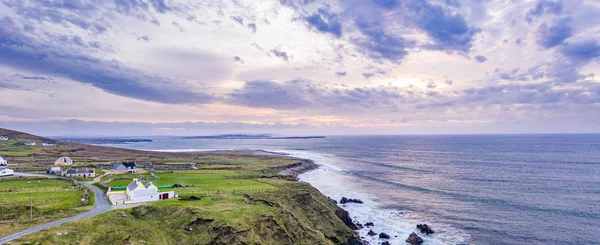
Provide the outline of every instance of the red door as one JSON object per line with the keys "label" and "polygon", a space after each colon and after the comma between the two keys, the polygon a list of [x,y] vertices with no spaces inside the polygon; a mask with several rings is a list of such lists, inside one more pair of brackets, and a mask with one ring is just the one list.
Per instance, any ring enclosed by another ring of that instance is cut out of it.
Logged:
{"label": "red door", "polygon": [[164,200],[169,198],[168,195],[168,193],[163,193],[162,195],[161,193],[160,199]]}

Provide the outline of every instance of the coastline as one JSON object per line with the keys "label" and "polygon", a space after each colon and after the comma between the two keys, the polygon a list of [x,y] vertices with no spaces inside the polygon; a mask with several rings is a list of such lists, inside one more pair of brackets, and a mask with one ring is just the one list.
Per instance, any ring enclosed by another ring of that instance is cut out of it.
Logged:
{"label": "coastline", "polygon": [[[295,173],[294,177],[299,181],[307,183],[332,200],[336,200],[336,205],[347,213],[351,223],[346,225],[352,228],[360,239],[362,244],[381,244],[386,241],[392,244],[404,244],[410,233],[414,232],[424,240],[424,244],[467,244],[469,235],[446,224],[439,223],[423,218],[407,210],[395,210],[382,207],[375,197],[362,191],[354,185],[354,180],[348,175],[346,171],[336,166],[327,163],[327,158],[316,153],[298,152],[285,152],[279,152],[284,155],[304,160],[310,163],[311,168],[307,168],[302,171],[290,171]],[[437,233],[430,235],[422,234],[415,225],[425,223],[433,226]],[[342,197],[360,199],[365,203],[348,203],[344,204],[338,203]],[[382,232],[390,235],[390,239],[381,239],[378,235]],[[366,226],[367,223],[373,223],[375,226]],[[371,230],[377,235],[368,235]],[[356,230],[352,225],[359,226]]]}

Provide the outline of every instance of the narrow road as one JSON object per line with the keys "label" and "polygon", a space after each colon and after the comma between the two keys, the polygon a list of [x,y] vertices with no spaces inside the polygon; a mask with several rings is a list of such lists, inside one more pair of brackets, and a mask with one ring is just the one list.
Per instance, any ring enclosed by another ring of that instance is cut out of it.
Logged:
{"label": "narrow road", "polygon": [[[12,234],[4,237],[0,237],[0,244],[8,242],[23,236],[45,229],[49,228],[68,222],[72,221],[86,218],[98,215],[112,210],[133,207],[131,206],[126,206],[122,205],[117,207],[111,205],[103,191],[89,182],[75,181],[89,188],[94,192],[95,198],[95,204],[93,208],[89,211],[75,216],[65,218],[48,223],[37,226],[21,231]],[[32,176],[39,177],[58,178],[57,176],[37,174],[15,173],[16,176]]]}

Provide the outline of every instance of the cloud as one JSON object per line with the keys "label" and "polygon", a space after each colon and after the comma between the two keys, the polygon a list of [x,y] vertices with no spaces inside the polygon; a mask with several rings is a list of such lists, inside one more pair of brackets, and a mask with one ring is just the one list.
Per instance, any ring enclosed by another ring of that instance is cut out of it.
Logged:
{"label": "cloud", "polygon": [[23,34],[20,27],[15,24],[10,17],[6,17],[0,21],[0,64],[16,69],[53,76],[68,78],[83,83],[89,84],[110,93],[142,100],[176,104],[185,103],[205,103],[213,100],[213,96],[199,92],[193,92],[188,88],[166,78],[149,74],[132,68],[116,60],[104,60],[92,57],[73,50],[67,49],[63,46],[46,41],[40,41]]}
{"label": "cloud", "polygon": [[588,62],[595,58],[600,57],[600,46],[597,40],[587,40],[583,41],[570,43],[567,43],[560,48],[560,53],[565,56],[573,60],[577,61]]}
{"label": "cloud", "polygon": [[289,58],[287,53],[279,50],[277,49],[272,49],[270,52],[275,55],[275,56],[280,58],[286,61],[287,63],[289,60]]}
{"label": "cloud", "polygon": [[310,15],[305,18],[306,22],[317,30],[321,32],[329,33],[339,38],[342,34],[342,30],[340,22],[339,22],[336,14],[330,13],[325,9],[321,8],[317,12]]}
{"label": "cloud", "polygon": [[345,72],[335,72],[336,76],[338,77],[342,77],[347,75],[347,72],[343,71]]}
{"label": "cloud", "polygon": [[477,55],[476,54],[475,59],[478,61],[476,62],[482,63],[486,61],[487,59],[485,56]]}
{"label": "cloud", "polygon": [[243,64],[244,64],[244,61],[238,56],[234,56],[233,59],[234,61],[239,62]]}
{"label": "cloud", "polygon": [[541,46],[547,49],[553,47],[562,43],[573,34],[571,26],[571,20],[568,18],[562,18],[557,21],[549,25],[546,23],[542,23],[538,28],[536,34],[537,43]]}
{"label": "cloud", "polygon": [[257,29],[257,27],[255,23],[250,23],[246,25],[248,26],[247,27],[252,30],[253,33],[256,33]]}
{"label": "cloud", "polygon": [[244,25],[243,20],[244,19],[240,16],[230,16],[231,19],[243,26]]}
{"label": "cloud", "polygon": [[563,10],[563,5],[562,1],[543,0],[539,0],[533,9],[528,10],[525,17],[528,22],[532,21],[534,17],[538,17],[543,15],[546,14],[551,14],[556,15],[560,14]]}
{"label": "cloud", "polygon": [[364,38],[357,38],[353,40],[356,46],[365,54],[371,58],[376,59],[384,59],[396,63],[400,62],[408,53],[406,49],[409,44],[404,38],[386,33],[380,25],[376,23],[358,19],[355,23],[359,30],[364,36]]}

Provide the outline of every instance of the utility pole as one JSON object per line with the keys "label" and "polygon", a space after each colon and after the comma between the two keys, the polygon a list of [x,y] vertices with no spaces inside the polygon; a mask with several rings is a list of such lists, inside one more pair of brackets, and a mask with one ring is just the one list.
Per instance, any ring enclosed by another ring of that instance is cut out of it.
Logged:
{"label": "utility pole", "polygon": [[30,191],[30,222],[32,225],[32,194]]}

